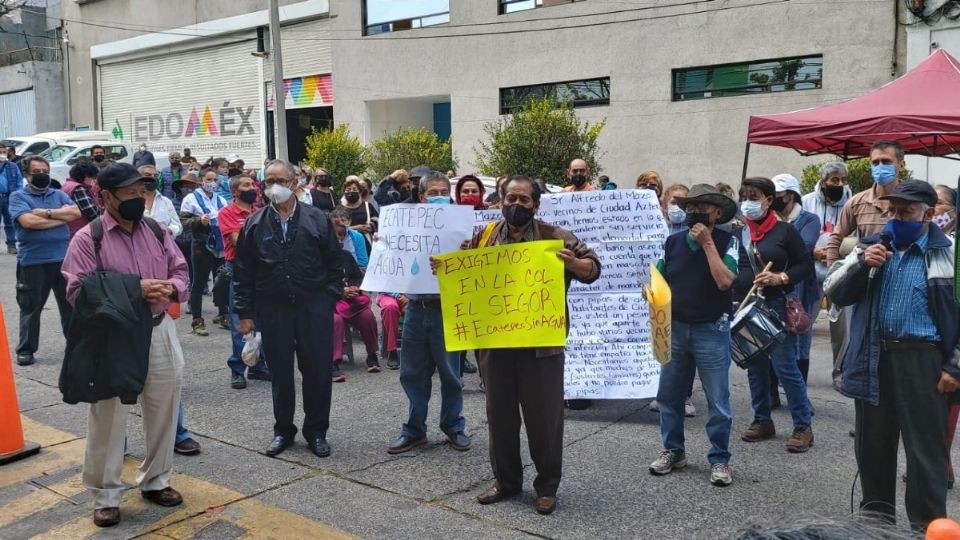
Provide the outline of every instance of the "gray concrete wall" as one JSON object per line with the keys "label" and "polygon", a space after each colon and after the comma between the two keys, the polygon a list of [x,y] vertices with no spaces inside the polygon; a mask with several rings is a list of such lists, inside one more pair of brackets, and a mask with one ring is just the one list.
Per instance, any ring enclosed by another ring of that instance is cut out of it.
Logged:
{"label": "gray concrete wall", "polygon": [[[588,1],[500,16],[495,1],[450,0],[451,24],[362,38],[361,8],[358,0],[333,0],[330,6],[335,35],[343,39],[334,43],[335,118],[369,140],[367,101],[413,98],[432,95],[451,95],[454,150],[464,172],[472,170],[475,146],[483,135],[483,125],[499,117],[499,88],[607,76],[611,77],[611,105],[577,110],[581,118],[593,121],[608,119],[601,138],[604,171],[622,186],[631,185],[640,172],[651,168],[660,171],[667,182],[739,181],[749,116],[811,107],[855,97],[890,81],[896,30],[893,2],[812,2],[763,5],[747,0],[679,6],[679,0],[663,1],[658,8],[603,14],[631,8],[631,4]],[[825,64],[822,89],[680,102],[671,102],[671,69],[795,56],[822,53]],[[756,147],[752,150],[749,174],[799,173],[804,164],[826,158],[803,159],[790,150]],[[625,21],[589,26],[604,21]]]}
{"label": "gray concrete wall", "polygon": [[[0,67],[0,95],[33,89],[35,93],[35,119],[34,124],[36,132],[64,130],[66,125],[65,102],[63,90],[62,67],[61,63],[47,62],[28,62],[16,65]],[[18,133],[7,134],[9,135],[31,135],[32,133]]]}

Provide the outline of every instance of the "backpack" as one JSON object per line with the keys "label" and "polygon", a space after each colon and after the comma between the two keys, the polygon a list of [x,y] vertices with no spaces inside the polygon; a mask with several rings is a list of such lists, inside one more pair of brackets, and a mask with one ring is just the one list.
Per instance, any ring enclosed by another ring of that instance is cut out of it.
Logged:
{"label": "backpack", "polygon": [[[98,271],[102,271],[102,264],[100,258],[100,254],[104,231],[102,222],[100,216],[90,222],[91,238],[94,244],[94,250],[97,263],[97,267]],[[140,219],[151,229],[161,246],[164,244],[164,231],[160,224],[151,218],[145,216]]]}

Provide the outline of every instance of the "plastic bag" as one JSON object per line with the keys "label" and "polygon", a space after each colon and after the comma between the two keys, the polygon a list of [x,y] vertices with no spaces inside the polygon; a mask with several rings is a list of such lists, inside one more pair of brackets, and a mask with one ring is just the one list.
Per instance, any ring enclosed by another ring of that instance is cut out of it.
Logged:
{"label": "plastic bag", "polygon": [[257,365],[260,358],[261,340],[261,336],[259,332],[251,332],[243,336],[244,346],[241,355],[243,363],[249,367],[253,367]]}

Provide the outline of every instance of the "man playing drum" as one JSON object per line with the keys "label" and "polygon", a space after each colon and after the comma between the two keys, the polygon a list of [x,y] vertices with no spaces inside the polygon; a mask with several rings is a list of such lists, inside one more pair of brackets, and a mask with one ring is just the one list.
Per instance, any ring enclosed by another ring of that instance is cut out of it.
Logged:
{"label": "man playing drum", "polygon": [[734,235],[715,227],[731,220],[737,212],[737,204],[711,185],[699,184],[692,187],[688,197],[673,199],[685,212],[689,229],[670,236],[665,243],[664,254],[657,267],[671,287],[672,299],[672,360],[661,369],[658,396],[661,433],[664,449],[649,468],[652,475],[664,475],[687,465],[684,446],[684,403],[697,371],[700,377],[708,405],[707,435],[711,443],[708,459],[711,465],[710,483],[717,486],[729,486],[732,482],[728,463],[730,458],[729,441],[732,425],[729,391],[730,341],[730,320],[732,309],[732,286],[737,276],[739,243]]}

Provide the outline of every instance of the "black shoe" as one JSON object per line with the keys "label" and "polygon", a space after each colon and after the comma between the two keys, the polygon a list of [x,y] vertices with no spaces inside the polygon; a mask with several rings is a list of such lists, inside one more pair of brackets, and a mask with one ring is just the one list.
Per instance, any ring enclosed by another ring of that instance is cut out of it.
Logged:
{"label": "black shoe", "polygon": [[260,371],[248,370],[247,374],[247,378],[254,380],[268,381],[272,381],[272,375],[267,371]]}
{"label": "black shoe", "polygon": [[18,365],[23,366],[34,364],[35,361],[33,353],[18,353],[17,356],[16,361]]}
{"label": "black shoe", "polygon": [[264,454],[270,457],[275,457],[284,451],[293,444],[294,439],[293,435],[289,437],[281,435],[275,435],[264,451]]}
{"label": "black shoe", "polygon": [[472,447],[471,438],[462,431],[452,434],[446,434],[448,444],[454,449],[458,451],[467,451]]}
{"label": "black shoe", "polygon": [[477,366],[467,358],[463,358],[463,372],[468,374],[472,374],[477,372]]}
{"label": "black shoe", "polygon": [[592,405],[592,400],[588,399],[574,399],[570,400],[567,400],[566,405],[569,409],[574,410],[584,410],[590,408]]}
{"label": "black shoe", "polygon": [[396,370],[400,368],[400,361],[399,356],[396,351],[393,351],[388,354],[387,364],[387,368],[391,370]]}
{"label": "black shoe", "polygon": [[407,435],[402,435],[389,445],[387,452],[390,454],[398,454],[407,452],[417,447],[427,444],[428,440],[426,436],[416,439],[413,438]]}
{"label": "black shoe", "polygon": [[231,388],[239,390],[240,389],[245,389],[247,386],[247,381],[243,375],[234,373],[231,380]]}
{"label": "black shoe", "polygon": [[308,446],[313,453],[318,457],[323,458],[331,456],[331,448],[328,442],[321,436],[308,438]]}

